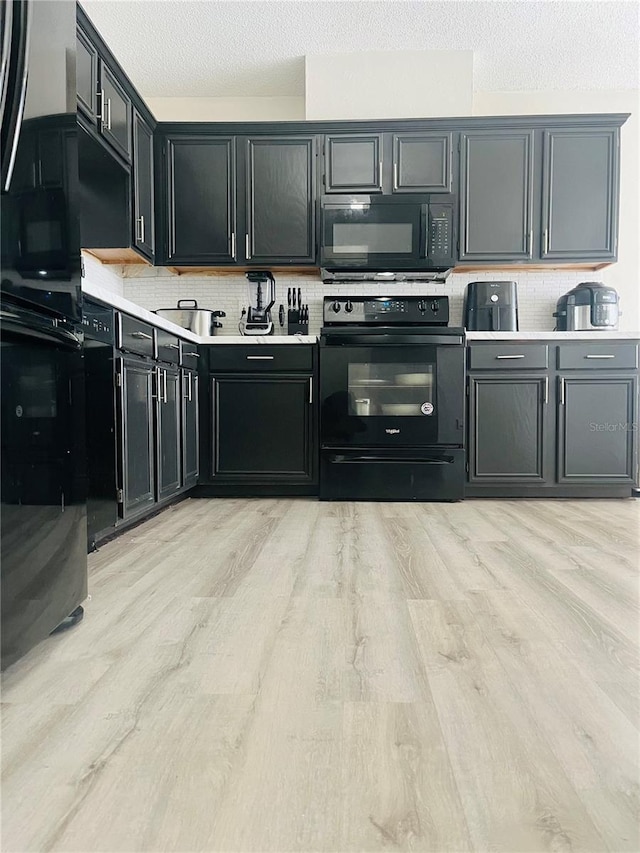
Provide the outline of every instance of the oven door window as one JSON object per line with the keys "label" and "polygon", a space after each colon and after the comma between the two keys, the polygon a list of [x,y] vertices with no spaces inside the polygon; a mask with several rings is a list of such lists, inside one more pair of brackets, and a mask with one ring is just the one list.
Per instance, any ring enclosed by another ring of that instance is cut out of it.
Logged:
{"label": "oven door window", "polygon": [[393,346],[329,345],[320,348],[321,424],[321,439],[323,446],[425,446],[438,444],[461,445],[463,441],[464,409],[464,348],[455,346],[415,345]]}
{"label": "oven door window", "polygon": [[323,210],[323,261],[338,266],[346,266],[370,262],[379,266],[417,261],[425,257],[421,249],[422,206],[418,204],[386,204],[378,202],[369,204],[361,203],[333,205],[326,205]]}
{"label": "oven door window", "polygon": [[434,409],[435,364],[373,361],[374,362],[350,362],[348,366],[348,396],[349,414],[364,417],[392,416],[397,417],[417,417],[427,413],[432,414]]}

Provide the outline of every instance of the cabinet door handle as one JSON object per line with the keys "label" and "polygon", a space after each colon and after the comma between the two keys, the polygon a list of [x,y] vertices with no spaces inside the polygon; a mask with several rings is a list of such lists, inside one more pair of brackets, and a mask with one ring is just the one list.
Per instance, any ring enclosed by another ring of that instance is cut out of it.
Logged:
{"label": "cabinet door handle", "polygon": [[549,244],[549,234],[548,229],[545,229],[544,232],[543,238],[544,246],[543,251],[544,255],[548,254]]}
{"label": "cabinet door handle", "polygon": [[192,352],[188,352],[184,354],[186,356],[198,358],[200,358],[200,356],[198,353]]}
{"label": "cabinet door handle", "polygon": [[589,354],[584,357],[587,359],[613,359],[616,357],[615,354]]}
{"label": "cabinet door handle", "polygon": [[521,359],[525,357],[525,355],[523,354],[509,354],[507,355],[497,355],[495,359],[500,360]]}
{"label": "cabinet door handle", "polygon": [[382,183],[383,163],[381,159],[379,162],[379,177],[378,175],[379,181],[379,187],[382,188]]}
{"label": "cabinet door handle", "polygon": [[235,260],[236,254],[236,237],[235,232],[232,232],[231,237],[231,250],[230,254],[232,259]]}
{"label": "cabinet door handle", "polygon": [[274,356],[272,355],[265,355],[261,356],[253,355],[247,355],[246,358],[248,360],[274,360]]}
{"label": "cabinet door handle", "polygon": [[145,237],[145,233],[144,216],[142,215],[136,219],[136,231],[138,232],[137,226],[140,225],[139,233],[136,234],[136,238],[140,243],[144,243]]}
{"label": "cabinet door handle", "polygon": [[547,405],[548,404],[549,398],[549,378],[547,375],[545,379],[544,404]]}
{"label": "cabinet door handle", "polygon": [[165,368],[164,373],[164,378],[163,382],[164,388],[164,404],[168,403],[167,382],[167,371]]}
{"label": "cabinet door handle", "polygon": [[110,132],[111,130],[111,99],[107,97],[107,128]]}
{"label": "cabinet door handle", "polygon": [[189,402],[193,401],[192,400],[192,378],[193,378],[191,373],[189,373]]}
{"label": "cabinet door handle", "polygon": [[565,378],[561,376],[560,381],[560,405],[565,405]]}
{"label": "cabinet door handle", "polygon": [[97,118],[100,122],[104,122],[104,89],[99,90],[96,95],[100,98],[100,110],[97,114]]}
{"label": "cabinet door handle", "polygon": [[529,232],[529,244],[528,255],[531,259],[533,256],[533,230],[532,228]]}
{"label": "cabinet door handle", "polygon": [[393,189],[396,190],[398,189],[398,165],[396,161],[394,164],[394,172]]}
{"label": "cabinet door handle", "polygon": [[309,377],[309,397],[308,401],[310,404],[313,403],[313,377]]}
{"label": "cabinet door handle", "polygon": [[249,259],[251,258],[250,247],[250,243],[249,234],[247,233],[246,235],[245,242],[246,258]]}
{"label": "cabinet door handle", "polygon": [[167,344],[165,348],[178,349],[180,348],[178,344]]}
{"label": "cabinet door handle", "polygon": [[131,333],[131,337],[138,339],[152,340],[152,335],[150,335],[141,331],[135,331]]}

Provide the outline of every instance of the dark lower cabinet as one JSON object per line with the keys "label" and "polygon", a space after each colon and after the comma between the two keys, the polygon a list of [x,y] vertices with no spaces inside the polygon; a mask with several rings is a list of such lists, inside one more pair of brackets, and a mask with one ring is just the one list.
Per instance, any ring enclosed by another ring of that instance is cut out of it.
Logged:
{"label": "dark lower cabinet", "polygon": [[311,420],[312,376],[276,376],[272,375],[246,376],[218,376],[211,379],[213,427],[212,437],[212,473],[214,478],[229,479],[263,480],[271,483],[278,480],[302,482],[309,481],[313,473]]}
{"label": "dark lower cabinet", "polygon": [[153,406],[154,367],[152,363],[135,357],[119,358],[117,369],[117,393],[119,428],[118,442],[119,452],[119,481],[121,490],[120,515],[125,519],[143,512],[152,506],[156,500],[155,489],[154,427]]}
{"label": "dark lower cabinet", "polygon": [[552,460],[549,442],[549,380],[547,376],[490,375],[486,377],[469,376],[470,431],[468,447],[469,483],[546,483],[552,476]]}
{"label": "dark lower cabinet", "polygon": [[638,376],[576,375],[560,375],[558,379],[558,481],[562,483],[600,484],[634,483],[636,474],[636,458],[638,435],[637,411],[638,391]]}
{"label": "dark lower cabinet", "polygon": [[[593,339],[555,344],[500,342],[469,342],[467,467],[468,472],[465,493],[468,497],[628,497],[639,480],[638,460],[639,406],[638,343],[633,341],[606,341],[596,334]],[[543,347],[549,350],[548,367],[543,368],[547,358],[537,360],[535,369],[517,371],[520,358],[533,362],[536,352]]]}
{"label": "dark lower cabinet", "polygon": [[157,388],[156,399],[156,424],[157,480],[157,500],[161,501],[171,496],[181,488],[181,410],[180,377],[178,368],[163,365],[157,368],[156,379]]}
{"label": "dark lower cabinet", "polygon": [[199,435],[199,378],[196,371],[184,369],[181,372],[182,414],[182,486],[189,487],[195,485],[199,474],[199,449],[198,445]]}

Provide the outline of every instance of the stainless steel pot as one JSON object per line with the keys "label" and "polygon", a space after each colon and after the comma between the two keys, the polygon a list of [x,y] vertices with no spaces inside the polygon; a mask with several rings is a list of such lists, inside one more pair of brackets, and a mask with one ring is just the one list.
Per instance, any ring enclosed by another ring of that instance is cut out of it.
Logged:
{"label": "stainless steel pot", "polygon": [[226,312],[198,308],[197,300],[184,299],[177,301],[177,307],[170,309],[158,309],[153,313],[201,336],[212,336],[216,334],[216,329],[223,327],[215,318],[221,318],[226,316]]}

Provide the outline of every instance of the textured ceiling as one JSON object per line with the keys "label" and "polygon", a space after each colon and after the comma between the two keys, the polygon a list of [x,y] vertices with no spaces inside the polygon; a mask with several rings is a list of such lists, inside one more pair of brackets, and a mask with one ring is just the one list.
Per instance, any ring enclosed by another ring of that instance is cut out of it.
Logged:
{"label": "textured ceiling", "polygon": [[514,2],[471,0],[464,2],[386,0],[382,2],[331,0],[322,3],[315,0],[250,0],[231,2],[179,0],[80,0],[143,97],[181,97],[302,96],[304,92],[304,55],[387,50],[465,49],[474,51],[474,89],[484,91],[638,88],[638,47],[640,43],[640,2],[548,2],[541,0]]}

